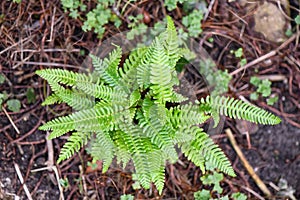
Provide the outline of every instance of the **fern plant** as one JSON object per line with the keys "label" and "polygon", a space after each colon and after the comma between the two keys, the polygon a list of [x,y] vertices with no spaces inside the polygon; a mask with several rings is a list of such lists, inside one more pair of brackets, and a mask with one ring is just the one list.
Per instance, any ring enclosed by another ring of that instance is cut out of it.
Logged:
{"label": "fern plant", "polygon": [[58,163],[69,158],[82,147],[89,143],[87,150],[95,161],[103,160],[103,172],[107,171],[114,158],[125,166],[131,159],[135,167],[134,179],[136,183],[147,189],[154,183],[160,193],[162,193],[164,181],[165,162],[176,163],[178,156],[175,147],[179,147],[186,157],[198,166],[204,173],[206,163],[212,163],[214,167],[227,174],[235,176],[234,171],[229,161],[221,150],[198,125],[203,123],[213,115],[216,120],[218,113],[234,118],[240,118],[255,122],[266,124],[276,124],[280,122],[279,118],[255,106],[227,97],[208,97],[194,103],[187,103],[187,98],[176,92],[173,87],[179,83],[175,68],[178,61],[181,57],[182,50],[178,45],[178,37],[173,21],[168,16],[166,31],[157,36],[149,47],[140,48],[133,50],[125,61],[121,63],[122,50],[118,46],[111,52],[107,58],[101,59],[94,55],[90,55],[95,71],[90,74],[77,73],[61,69],[46,69],[36,71],[38,75],[47,80],[53,92],[42,105],[47,105],[65,102],[77,112],[54,119],[41,126],[39,130],[52,131],[49,140],[58,137],[68,132],[72,133],[60,152]]}

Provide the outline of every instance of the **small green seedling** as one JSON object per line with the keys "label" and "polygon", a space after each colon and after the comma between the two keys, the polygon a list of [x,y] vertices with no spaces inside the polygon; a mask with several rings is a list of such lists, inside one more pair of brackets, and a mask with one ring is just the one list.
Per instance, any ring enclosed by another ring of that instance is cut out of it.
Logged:
{"label": "small green seedling", "polygon": [[0,75],[0,84],[3,84],[5,81],[5,76],[1,74]]}
{"label": "small green seedling", "polygon": [[243,58],[243,54],[244,56],[243,52],[243,48],[239,48],[236,50],[231,50],[230,53],[234,54],[235,57],[239,59],[240,59],[240,65],[243,66],[247,64],[247,62],[246,58]]}
{"label": "small green seedling", "polygon": [[36,101],[36,96],[33,88],[28,88],[26,92],[26,95],[28,104],[35,103]]}
{"label": "small green seedling", "polygon": [[232,77],[228,72],[227,70],[224,71],[216,69],[215,63],[210,59],[208,58],[200,62],[200,73],[206,80],[211,87],[212,85],[214,89],[213,90],[211,93],[212,96],[219,95],[226,93],[228,90],[228,86],[232,78]]}
{"label": "small green seedling", "polygon": [[[210,173],[204,175],[200,178],[203,184],[204,185],[211,186],[212,184],[213,188],[210,192],[210,190],[203,189],[198,191],[194,193],[194,196],[195,200],[214,200],[214,198],[212,198],[212,194],[213,192],[217,192],[220,196],[223,192],[223,188],[221,188],[220,184],[224,177],[223,174],[219,173],[214,170]],[[238,192],[230,195],[231,199],[238,200],[246,200],[247,198],[247,196],[245,194]],[[229,195],[227,194],[217,199],[228,200],[229,200]]]}
{"label": "small green seedling", "polygon": [[123,194],[122,196],[121,194],[120,200],[134,200],[134,196],[130,194]]}
{"label": "small green seedling", "polygon": [[59,179],[59,184],[64,188],[68,188],[70,186],[69,183],[68,179],[67,178],[61,179],[63,178]]}
{"label": "small green seedling", "polygon": [[223,191],[223,190],[220,185],[220,183],[223,179],[224,178],[223,174],[219,173],[215,171],[213,171],[213,174],[208,174],[204,175],[200,178],[203,184],[206,185],[213,185],[213,187],[212,191],[215,191],[219,193],[220,195]]}
{"label": "small green seedling", "polygon": [[126,34],[127,39],[130,40],[134,39],[135,36],[141,35],[147,32],[147,26],[142,22],[143,18],[143,16],[144,15],[140,14],[135,17],[133,16],[129,16],[128,19],[132,22],[127,26],[132,29],[128,32]]}
{"label": "small green seedling", "polygon": [[19,100],[17,99],[11,99],[7,101],[7,103],[8,109],[14,112],[19,112],[21,107],[21,104]]}
{"label": "small green seedling", "polygon": [[[19,100],[17,99],[11,99],[7,100],[9,97],[6,91],[4,91],[0,93],[0,111],[2,111],[2,104],[6,101],[7,101],[6,103],[8,107],[9,110],[13,112],[19,112],[21,107],[21,104]],[[0,75],[0,84],[3,84],[5,81],[5,76],[1,74]]]}
{"label": "small green seedling", "polygon": [[299,25],[300,25],[300,15],[297,15],[295,19],[294,19],[296,24]]}
{"label": "small green seedling", "polygon": [[278,96],[271,96],[271,86],[272,82],[267,79],[262,80],[257,77],[253,76],[252,76],[250,80],[250,83],[258,88],[257,89],[255,92],[254,92],[250,94],[250,99],[253,100],[258,100],[258,99],[260,95],[263,97],[269,97],[267,100],[267,104],[270,105],[274,105],[278,100]]}
{"label": "small green seedling", "polygon": [[201,27],[201,21],[203,18],[203,12],[200,10],[195,9],[188,15],[182,18],[182,23],[188,30],[188,35],[191,37],[198,37],[202,32],[203,31]]}

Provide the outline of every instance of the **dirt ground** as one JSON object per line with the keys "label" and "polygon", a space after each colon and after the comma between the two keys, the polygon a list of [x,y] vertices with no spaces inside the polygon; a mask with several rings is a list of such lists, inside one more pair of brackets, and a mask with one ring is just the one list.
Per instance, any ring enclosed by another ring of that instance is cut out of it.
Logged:
{"label": "dirt ground", "polygon": [[[60,190],[57,183],[56,174],[69,181],[63,192],[65,199],[119,199],[121,194],[134,194],[136,199],[193,199],[193,193],[204,187],[199,180],[201,171],[181,155],[179,162],[173,165],[167,165],[166,172],[166,183],[163,195],[159,196],[157,190],[133,190],[131,176],[132,166],[127,166],[126,171],[116,165],[112,166],[107,173],[103,174],[98,170],[90,170],[87,163],[92,160],[83,149],[67,161],[59,165],[55,165],[58,154],[66,138],[53,140],[49,143],[45,139],[47,133],[37,130],[40,125],[56,116],[65,114],[71,111],[64,105],[56,105],[48,108],[42,107],[41,103],[49,92],[46,84],[34,74],[35,70],[50,67],[61,67],[77,70],[89,51],[100,45],[101,41],[91,32],[84,33],[80,28],[81,22],[70,18],[62,9],[58,0],[50,1],[28,1],[18,4],[7,1],[0,1],[0,71],[7,78],[5,83],[0,85],[0,92],[7,91],[11,98],[18,98],[21,102],[21,110],[17,112],[9,112],[3,103],[4,110],[0,112],[0,199],[12,199],[16,196],[27,199],[24,187],[26,185],[33,199],[47,199],[51,200],[60,198]],[[256,89],[249,84],[250,77],[254,75],[274,77],[281,77],[272,83],[272,93],[276,93],[279,97],[278,102],[272,107],[265,104],[265,99],[261,98],[253,103],[270,111],[282,118],[282,123],[275,126],[259,126],[258,131],[250,135],[250,140],[244,135],[240,134],[235,120],[227,120],[224,128],[231,128],[240,147],[256,173],[271,191],[275,199],[289,199],[288,195],[294,190],[294,196],[300,200],[300,71],[300,64],[299,26],[293,35],[282,43],[269,42],[263,35],[254,31],[252,13],[247,12],[246,8],[242,7],[237,3],[229,3],[225,0],[215,1],[207,1],[208,5],[214,2],[206,21],[202,23],[203,32],[202,37],[198,40],[217,64],[218,68],[234,73],[239,60],[233,57],[229,50],[242,46],[244,50],[244,55],[250,63],[273,51],[272,56],[266,57],[242,71],[233,75],[228,95],[235,97],[243,96],[249,99],[249,95]],[[259,199],[263,194],[242,165],[225,134],[223,130],[219,133],[211,136],[220,145],[231,161],[238,176],[234,179],[226,176],[222,184],[225,193],[235,192],[239,191],[245,193],[249,199]],[[145,9],[152,14],[152,22],[165,18],[160,10],[160,3],[154,3],[150,1],[142,1],[137,7]],[[104,38],[121,31],[128,30],[125,21],[120,30],[116,30],[112,25],[108,25]],[[26,97],[27,88],[33,88],[36,96],[35,102],[29,103]],[[182,16],[179,9],[169,13],[178,25]],[[280,181],[286,181],[289,187],[277,191]],[[206,45],[202,38],[213,37],[214,41],[212,45]],[[17,174],[18,167],[24,180],[25,184],[21,184],[20,178]],[[292,6],[300,6],[296,1],[289,1]],[[250,22],[245,26],[240,26],[243,20]],[[85,55],[79,54],[80,50],[86,51]],[[57,66],[52,63],[61,63],[63,66]],[[283,192],[285,197],[279,197]],[[46,166],[54,166],[54,169]],[[291,15],[296,11],[292,10]]]}

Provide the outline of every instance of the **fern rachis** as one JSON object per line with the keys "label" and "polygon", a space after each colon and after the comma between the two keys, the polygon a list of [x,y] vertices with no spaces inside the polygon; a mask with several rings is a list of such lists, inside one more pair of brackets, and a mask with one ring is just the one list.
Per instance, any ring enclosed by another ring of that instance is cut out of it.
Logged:
{"label": "fern rachis", "polygon": [[[228,97],[208,97],[193,104],[184,104],[187,98],[174,91],[173,86],[179,82],[175,70],[176,62],[181,58],[176,30],[172,21],[169,17],[167,31],[156,38],[150,47],[134,50],[125,61],[123,67],[119,67],[122,53],[120,46],[110,53],[108,57],[103,60],[95,56],[91,56],[95,71],[101,78],[95,80],[94,76],[60,69],[50,69],[40,70],[35,73],[49,82],[54,94],[47,98],[46,104],[65,102],[77,111],[72,114],[54,119],[41,126],[40,130],[51,130],[50,139],[58,137],[68,132],[73,132],[61,151],[58,162],[69,158],[89,141],[90,146],[87,150],[95,160],[100,159],[104,161],[103,172],[107,170],[115,156],[124,166],[132,158],[135,168],[135,180],[145,188],[149,188],[152,181],[162,194],[164,182],[164,166],[167,161],[174,163],[178,158],[175,148],[176,144],[181,148],[182,152],[204,172],[206,162],[212,163],[215,167],[231,176],[235,175],[230,163],[222,151],[198,125],[203,123],[215,113],[219,113],[234,118],[239,118],[265,124],[276,124],[280,122],[279,118],[259,108]],[[79,101],[74,101],[69,97],[73,94]],[[176,106],[165,106],[170,103],[177,102]],[[106,149],[107,153],[103,154]]]}

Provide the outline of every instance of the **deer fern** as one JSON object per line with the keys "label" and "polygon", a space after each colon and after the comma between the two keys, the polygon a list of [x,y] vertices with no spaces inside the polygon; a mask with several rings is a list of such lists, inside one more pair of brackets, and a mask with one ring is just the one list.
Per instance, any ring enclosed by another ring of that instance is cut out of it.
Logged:
{"label": "deer fern", "polygon": [[177,62],[181,57],[176,30],[172,20],[168,18],[167,30],[155,39],[149,47],[133,50],[120,68],[122,52],[120,46],[112,51],[107,58],[102,59],[90,54],[95,71],[90,74],[78,73],[60,69],[53,69],[37,70],[37,74],[48,81],[54,93],[47,98],[43,105],[65,102],[75,110],[72,114],[54,119],[41,126],[40,130],[51,131],[50,140],[70,132],[71,135],[63,147],[58,158],[58,163],[69,158],[82,147],[89,143],[87,150],[95,160],[103,160],[103,172],[107,171],[114,158],[125,166],[131,159],[134,163],[135,171],[134,179],[144,188],[150,188],[150,183],[154,183],[160,193],[163,193],[165,162],[175,163],[179,157],[174,146],[179,147],[186,157],[196,164],[204,173],[206,163],[210,162],[218,169],[234,177],[234,171],[229,161],[221,150],[198,125],[203,123],[216,114],[221,114],[232,118],[245,119],[253,122],[265,124],[276,124],[280,122],[279,118],[257,107],[229,97],[208,97],[194,103],[185,103],[187,98],[176,92],[173,87],[179,83],[175,69]]}

